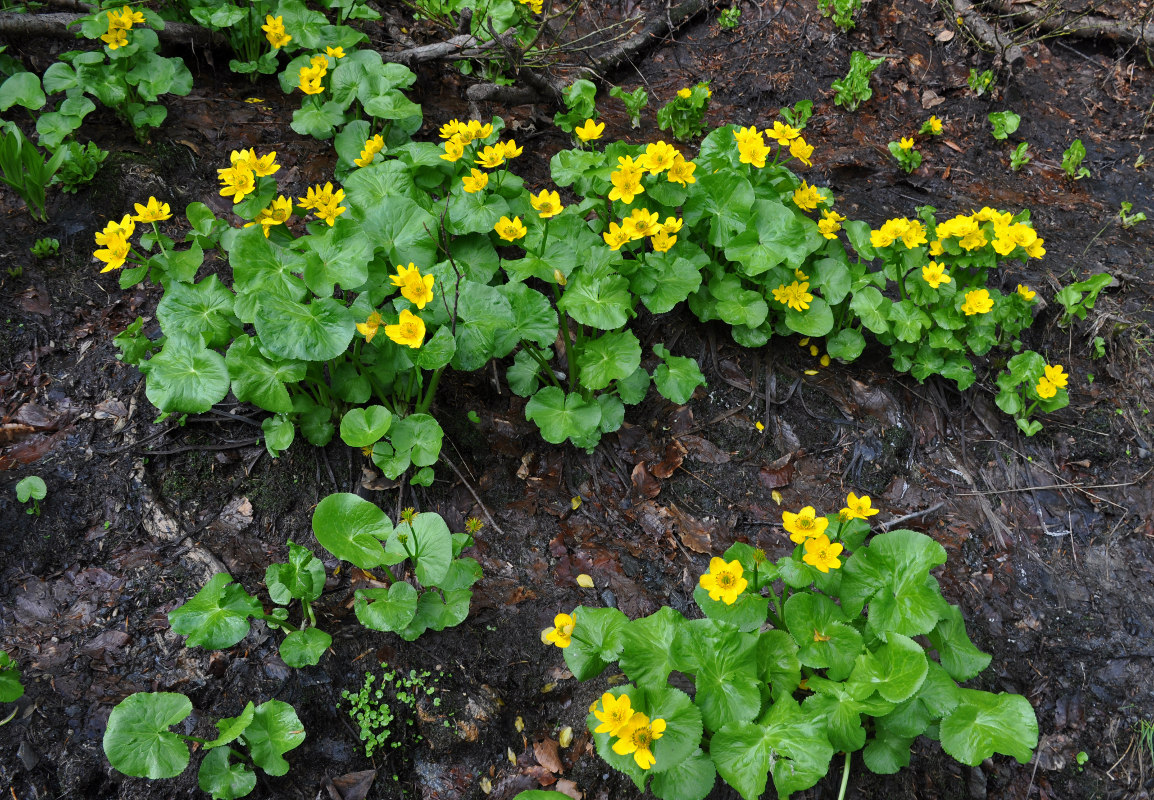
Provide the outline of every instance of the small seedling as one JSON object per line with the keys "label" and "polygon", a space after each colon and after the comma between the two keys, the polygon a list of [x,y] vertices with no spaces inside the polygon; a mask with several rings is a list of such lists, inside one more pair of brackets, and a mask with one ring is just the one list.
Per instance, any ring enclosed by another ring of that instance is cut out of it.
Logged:
{"label": "small seedling", "polygon": [[1080,139],[1075,139],[1068,148],[1064,151],[1062,161],[1062,168],[1071,180],[1080,180],[1091,175],[1089,170],[1081,165],[1086,155],[1086,150]]}
{"label": "small seedling", "polygon": [[779,110],[779,114],[785,121],[789,125],[799,131],[803,131],[807,123],[813,112],[813,102],[810,100],[801,100],[794,104],[793,108],[787,107],[783,107]]}
{"label": "small seedling", "polygon": [[912,138],[902,137],[900,141],[892,141],[888,143],[889,150],[904,171],[910,174],[922,164],[922,155],[914,147],[914,142]]}
{"label": "small seedling", "polygon": [[[21,697],[24,693],[24,688],[21,682],[21,674],[16,662],[11,659],[5,651],[0,650],[0,702],[13,702]],[[14,706],[11,713],[0,721],[1,727],[13,719],[19,708]]]}
{"label": "small seedling", "polygon": [[1078,772],[1082,772],[1084,765],[1088,762],[1089,758],[1088,754],[1084,751],[1080,751],[1075,757],[1075,761],[1077,765]]}
{"label": "small seedling", "polygon": [[832,19],[836,27],[843,31],[848,31],[856,27],[852,17],[862,7],[862,0],[819,0],[819,12],[825,17]]}
{"label": "small seedling", "polygon": [[481,418],[475,410],[471,410],[467,412],[467,417],[469,421],[475,424],[479,424],[481,422]]}
{"label": "small seedling", "polygon": [[610,89],[610,96],[621,100],[625,105],[633,128],[639,128],[641,124],[640,117],[642,109],[648,105],[648,96],[644,87],[638,87],[631,92],[627,93],[620,87],[615,86]]}
{"label": "small seedling", "polygon": [[884,57],[871,59],[864,52],[854,51],[851,56],[850,69],[846,76],[833,82],[831,88],[836,92],[834,100],[835,105],[844,106],[847,111],[853,112],[863,103],[869,100],[872,96],[872,90],[869,85],[869,80],[874,71],[885,61]]}
{"label": "small seedling", "polygon": [[972,67],[969,72],[968,81],[969,88],[979,97],[988,91],[993,82],[995,77],[992,70],[986,70],[980,73]]}
{"label": "small seedling", "polygon": [[57,239],[47,237],[36,240],[30,250],[33,256],[39,259],[43,259],[57,255],[59,251],[60,244]]}
{"label": "small seedling", "polygon": [[727,30],[732,30],[737,28],[740,24],[741,10],[736,5],[724,10],[719,13],[718,23],[721,28]]}
{"label": "small seedling", "polygon": [[704,119],[712,95],[708,80],[694,86],[681,88],[674,97],[656,113],[660,130],[671,130],[673,137],[679,141],[685,141],[700,135],[705,129]]}
{"label": "small seedling", "polygon": [[10,278],[17,279],[21,278],[23,273],[23,266],[14,266],[6,269],[6,273]]}
{"label": "small seedling", "polygon": [[1020,124],[1020,116],[1009,110],[988,113],[988,119],[992,126],[992,137],[998,140],[1003,140],[1016,131]]}
{"label": "small seedling", "polygon": [[1121,209],[1118,215],[1121,224],[1123,228],[1128,229],[1141,222],[1146,221],[1146,216],[1144,212],[1140,212],[1135,214],[1130,213],[1133,207],[1132,203],[1125,201],[1121,201]]}
{"label": "small seedling", "polygon": [[1091,358],[1096,360],[1105,357],[1105,342],[1104,338],[1100,336],[1095,336],[1092,341],[1092,348],[1093,352]]}
{"label": "small seedling", "polygon": [[1025,165],[1031,161],[1031,157],[1028,152],[1029,146],[1028,142],[1021,142],[1016,148],[1011,155],[1011,167],[1013,171],[1019,171]]}
{"label": "small seedling", "polygon": [[31,499],[32,506],[25,512],[30,515],[40,516],[40,510],[39,501],[46,497],[47,489],[45,482],[39,476],[28,476],[17,483],[16,488],[17,499],[21,503],[27,503]]}

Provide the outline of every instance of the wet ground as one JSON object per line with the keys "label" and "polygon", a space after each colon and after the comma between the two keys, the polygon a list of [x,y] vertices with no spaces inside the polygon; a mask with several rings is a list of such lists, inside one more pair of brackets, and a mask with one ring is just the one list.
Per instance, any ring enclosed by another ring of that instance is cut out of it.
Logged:
{"label": "wet ground", "polygon": [[[138,315],[155,313],[155,290],[120,291],[91,258],[91,231],[153,193],[180,208],[196,199],[225,214],[214,171],[234,148],[276,149],[291,191],[330,177],[329,146],[296,136],[288,126],[294,99],[197,62],[193,95],[168,102],[170,119],[149,145],[137,146],[109,114],[95,112],[83,131],[112,153],[95,182],[75,195],[51,195],[48,225],[33,225],[10,192],[0,192],[0,308],[0,412],[0,644],[23,666],[27,692],[13,721],[0,729],[0,787],[17,799],[195,797],[195,772],[157,786],[113,773],[99,743],[111,706],[133,691],[182,691],[194,701],[196,734],[254,701],[274,697],[294,704],[309,734],[285,779],[261,778],[253,797],[480,799],[484,777],[498,799],[543,785],[606,800],[637,796],[592,753],[582,720],[607,678],[578,685],[537,633],[574,604],[615,605],[634,618],[666,604],[688,612],[696,576],[734,540],[782,553],[781,508],[837,509],[847,490],[872,494],[881,523],[901,517],[945,545],[950,557],[938,576],[949,600],[962,606],[970,634],[994,659],[976,687],[1024,694],[1037,710],[1042,744],[1027,767],[1000,756],[972,770],[944,757],[936,743],[919,739],[910,768],[887,779],[855,770],[848,798],[1140,798],[1154,785],[1148,725],[1154,724],[1154,605],[1148,602],[1154,554],[1151,308],[1154,221],[1125,230],[1113,220],[1123,199],[1154,216],[1148,174],[1134,163],[1150,155],[1154,73],[1139,51],[1059,38],[1027,46],[1027,59],[980,99],[965,86],[968,70],[991,65],[937,5],[901,0],[868,4],[853,33],[840,34],[808,3],[744,4],[740,28],[725,32],[704,15],[612,80],[666,101],[680,86],[711,79],[715,95],[708,122],[767,125],[781,106],[812,98],[816,108],[806,136],[818,147],[808,181],[833,187],[840,206],[876,225],[928,203],[947,213],[982,207],[1029,208],[1049,254],[1041,261],[1002,273],[1003,289],[1024,281],[1050,297],[1057,286],[1105,269],[1117,278],[1086,321],[1061,329],[1052,306],[1041,313],[1025,344],[1062,362],[1073,377],[1070,407],[1045,419],[1045,432],[1026,440],[993,404],[994,361],[980,364],[978,384],[966,393],[894,373],[880,349],[809,376],[815,360],[791,339],[747,351],[683,311],[641,320],[637,335],[698,359],[710,384],[682,408],[651,395],[593,455],[545,444],[523,417],[523,403],[483,372],[446,376],[433,411],[446,428],[446,449],[466,481],[441,470],[432,488],[385,489],[356,450],[297,446],[273,462],[263,450],[253,409],[226,405],[185,425],[156,423],[138,371],[115,360],[111,338]],[[387,508],[438,510],[458,530],[467,516],[491,517],[475,547],[485,573],[466,623],[410,644],[362,629],[350,611],[355,574],[331,574],[318,612],[335,645],[318,667],[290,671],[277,656],[277,638],[261,628],[227,652],[186,649],[165,616],[222,568],[257,594],[268,563],[285,558],[287,540],[312,546],[311,507],[331,491],[357,491]],[[381,665],[427,673],[442,704],[395,705],[394,747],[367,759],[339,699]],[[544,187],[549,156],[568,142],[544,124],[551,107],[483,108],[524,127],[527,183]],[[462,77],[425,65],[412,97],[425,108],[427,138],[443,120],[464,115]],[[833,105],[829,84],[845,73],[853,49],[889,56],[874,76],[874,97],[853,115]],[[908,177],[891,161],[885,143],[916,130],[931,112],[946,121],[944,135],[923,145],[924,166]],[[635,132],[616,101],[603,100],[608,136],[660,139],[651,107]],[[30,473],[45,478],[49,492],[39,517],[25,515],[10,487]],[[1091,177],[1073,184],[1060,173],[1061,152],[1075,136],[1085,141]],[[1007,144],[990,139],[985,114],[1005,107],[1019,112],[1023,125]],[[67,44],[44,41],[9,48],[42,71]],[[60,238],[60,256],[36,262],[27,249],[41,235]],[[1035,161],[1016,174],[1008,168],[1012,145],[1029,140]],[[836,775],[803,795],[836,798]],[[572,745],[556,747],[563,726],[576,729]],[[575,584],[580,572],[594,577],[593,590]]]}

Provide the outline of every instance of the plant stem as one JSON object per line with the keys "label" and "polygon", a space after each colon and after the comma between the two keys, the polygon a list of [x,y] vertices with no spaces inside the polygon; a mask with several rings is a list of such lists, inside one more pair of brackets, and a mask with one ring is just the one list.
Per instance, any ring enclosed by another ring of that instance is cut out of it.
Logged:
{"label": "plant stem", "polygon": [[415,410],[420,413],[425,413],[431,404],[440,378],[445,368],[443,365],[435,371],[432,376],[427,387],[424,395],[420,400]]}
{"label": "plant stem", "polygon": [[848,751],[845,754],[845,762],[842,779],[838,796],[838,800],[844,800],[849,781],[852,753]]}

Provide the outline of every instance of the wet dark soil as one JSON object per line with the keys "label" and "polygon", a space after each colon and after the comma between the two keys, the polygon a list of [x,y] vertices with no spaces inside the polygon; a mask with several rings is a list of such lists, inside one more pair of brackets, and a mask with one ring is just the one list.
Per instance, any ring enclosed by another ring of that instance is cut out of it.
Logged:
{"label": "wet dark soil", "polygon": [[[652,396],[592,455],[545,444],[523,417],[523,403],[483,372],[446,376],[434,410],[467,484],[441,468],[432,488],[377,488],[359,451],[297,445],[274,461],[264,453],[254,409],[226,404],[200,419],[155,421],[138,372],[118,362],[110,339],[140,314],[152,321],[155,290],[120,291],[91,258],[91,231],[152,193],[180,208],[196,199],[225,214],[213,171],[234,148],[277,149],[288,194],[330,177],[330,145],[297,137],[288,126],[293,104],[271,81],[254,86],[197,60],[193,96],[168,101],[169,120],[149,144],[139,145],[103,111],[82,132],[113,152],[94,183],[73,195],[51,195],[49,224],[33,225],[11,192],[0,192],[0,309],[0,436],[0,645],[22,665],[27,691],[12,722],[0,729],[0,790],[18,799],[196,797],[195,772],[155,785],[114,773],[99,745],[111,706],[133,691],[184,691],[197,709],[187,732],[204,733],[251,701],[275,698],[294,704],[308,732],[286,778],[261,778],[253,797],[411,798],[507,798],[561,778],[592,800],[636,798],[636,791],[595,757],[583,729],[585,710],[613,676],[578,685],[537,633],[574,604],[614,605],[634,617],[668,604],[689,614],[695,577],[735,540],[783,553],[781,508],[836,509],[847,491],[868,492],[883,514],[934,536],[950,553],[938,579],[992,663],[975,686],[1024,694],[1036,708],[1042,737],[1034,764],[998,757],[970,770],[944,757],[936,743],[919,739],[910,768],[891,778],[854,771],[849,798],[1140,798],[1154,786],[1143,725],[1154,722],[1154,607],[1147,600],[1154,562],[1151,306],[1154,221],[1124,230],[1114,219],[1123,199],[1154,217],[1148,176],[1135,162],[1149,155],[1154,72],[1137,51],[1064,38],[1028,45],[1026,60],[979,99],[965,86],[968,69],[992,64],[936,5],[900,0],[867,4],[854,32],[839,34],[811,3],[742,3],[742,24],[731,32],[702,17],[612,81],[649,88],[652,104],[635,132],[615,100],[603,101],[609,136],[660,139],[652,111],[683,85],[710,79],[715,92],[708,122],[767,125],[783,105],[814,99],[808,138],[818,147],[809,181],[833,187],[840,206],[876,225],[927,203],[949,214],[987,206],[1030,210],[1049,254],[1003,273],[1004,289],[1024,281],[1050,297],[1060,284],[1105,270],[1118,277],[1086,321],[1061,329],[1053,309],[1044,310],[1026,341],[1073,374],[1070,407],[1045,419],[1045,432],[1026,440],[992,402],[997,360],[979,363],[980,383],[966,393],[894,373],[880,349],[828,370],[790,339],[751,352],[682,311],[640,321],[639,336],[699,360],[710,384],[682,408]],[[165,616],[222,569],[260,596],[265,565],[285,557],[287,540],[317,548],[310,526],[312,507],[331,491],[357,491],[393,513],[405,506],[440,512],[458,530],[468,515],[488,519],[473,553],[485,570],[466,623],[410,643],[362,629],[350,612],[354,575],[331,562],[319,619],[334,648],[315,668],[289,670],[277,656],[278,637],[260,626],[227,652],[186,649]],[[438,704],[404,705],[389,688],[397,744],[367,758],[340,700],[382,666],[436,676]],[[431,138],[440,122],[465,115],[462,77],[426,65],[414,90]],[[567,143],[558,131],[533,128],[551,108],[482,108],[526,127],[526,182],[545,186],[548,155]],[[873,78],[874,97],[853,115],[833,105],[829,84],[845,72],[854,49],[888,56]],[[898,170],[885,143],[914,132],[931,112],[946,121],[944,135],[921,145],[926,163],[910,176]],[[36,517],[14,502],[13,485],[31,473],[44,477],[50,491]],[[1060,173],[1061,153],[1076,136],[1086,143],[1091,177],[1073,184]],[[1006,143],[990,138],[985,114],[1005,107],[1022,115],[1022,128]],[[58,42],[9,42],[11,52],[42,71],[55,58]],[[576,731],[555,775],[541,764],[565,725]],[[60,255],[36,262],[27,250],[42,235],[61,239]],[[1009,152],[1027,140],[1035,160],[1020,172],[1009,171]],[[803,796],[837,797],[834,775]],[[649,471],[657,463],[676,465],[663,480]],[[593,576],[595,589],[577,586],[581,572]],[[710,797],[737,797],[721,786]]]}

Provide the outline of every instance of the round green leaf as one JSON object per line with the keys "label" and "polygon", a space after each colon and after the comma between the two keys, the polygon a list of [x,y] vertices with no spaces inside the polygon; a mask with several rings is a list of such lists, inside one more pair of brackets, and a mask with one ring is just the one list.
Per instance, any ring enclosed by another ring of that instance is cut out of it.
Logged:
{"label": "round green leaf", "polygon": [[550,443],[559,444],[569,438],[578,438],[590,435],[598,430],[601,416],[601,407],[594,401],[586,401],[577,393],[566,394],[560,387],[549,386],[538,391],[526,404],[525,413],[527,419],[535,422],[540,430],[543,438]]}
{"label": "round green leaf", "polygon": [[787,310],[785,322],[790,329],[804,336],[815,337],[825,336],[833,329],[834,321],[832,312],[825,300],[816,296],[810,303],[808,309],[804,311],[798,311],[791,309]]}
{"label": "round green leaf", "polygon": [[911,639],[893,632],[888,632],[886,643],[877,649],[860,656],[846,686],[857,697],[864,699],[876,691],[884,699],[893,703],[903,702],[917,692],[928,674],[928,662],[924,651],[921,646]]}
{"label": "round green leaf", "polygon": [[235,800],[251,793],[256,784],[256,774],[241,763],[231,763],[229,749],[221,748],[210,752],[202,761],[198,774],[198,786],[202,791],[210,793],[215,800]]}
{"label": "round green leaf", "polygon": [[400,581],[393,583],[388,589],[378,588],[357,590],[355,594],[354,609],[356,616],[364,627],[374,630],[388,632],[400,632],[410,625],[416,612],[418,596],[416,590],[408,583]]}
{"label": "round green leaf", "polygon": [[653,794],[663,800],[703,800],[713,788],[716,782],[717,774],[712,761],[698,748],[690,757],[681,761],[667,770],[658,772],[654,775],[651,787]]}
{"label": "round green leaf", "polygon": [[696,361],[688,357],[672,356],[663,345],[656,345],[653,351],[663,359],[663,363],[654,370],[653,379],[658,391],[665,397],[674,403],[681,404],[688,402],[697,387],[705,385],[706,381]]}
{"label": "round green leaf", "polygon": [[436,462],[440,452],[444,434],[439,424],[430,414],[415,413],[393,422],[389,435],[392,444],[398,453],[407,452],[412,463],[417,466],[430,466]]}
{"label": "round green leaf", "polygon": [[641,347],[638,339],[630,330],[606,333],[599,337],[585,340],[578,349],[576,354],[581,385],[589,389],[597,390],[606,388],[612,381],[628,378],[640,366],[641,356]]}
{"label": "round green leaf", "polygon": [[977,690],[961,689],[959,703],[955,710],[943,718],[939,730],[943,749],[956,760],[971,766],[976,766],[995,753],[1010,755],[1023,764],[1028,764],[1038,743],[1038,727],[1035,712],[1027,699],[1021,695],[1001,693],[995,694]]}
{"label": "round green leaf", "polygon": [[166,339],[161,351],[139,367],[146,375],[146,396],[151,403],[163,412],[204,413],[227,396],[230,384],[228,370],[223,355],[204,347],[199,342],[183,336],[174,336]]}
{"label": "round green leaf", "polygon": [[341,438],[348,446],[358,448],[372,446],[385,435],[393,421],[393,415],[385,406],[374,405],[364,408],[354,408],[347,412],[341,420],[340,432]]}
{"label": "round green leaf", "polygon": [[255,326],[263,346],[271,353],[280,357],[310,361],[327,361],[345,352],[352,340],[355,330],[355,322],[351,312],[342,304],[331,298],[318,298],[307,305],[272,294],[261,296],[256,305]]}
{"label": "round green leaf", "polygon": [[385,563],[385,553],[381,541],[388,539],[393,530],[392,523],[381,509],[374,504],[351,493],[335,493],[324,498],[316,507],[312,521],[312,529],[319,543],[337,557],[364,569],[370,569]]}
{"label": "round green leaf", "polygon": [[395,528],[386,545],[386,551],[401,559],[407,557],[413,562],[417,578],[424,587],[438,586],[447,575],[452,557],[452,539],[450,530],[441,515],[431,512],[424,512],[417,515],[411,523],[402,522]]}
{"label": "round green leaf", "polygon": [[256,708],[252,722],[244,734],[253,762],[271,776],[280,776],[288,773],[289,765],[282,755],[298,746],[305,740],[305,730],[291,705],[277,700],[269,700]]}
{"label": "round green leaf", "polygon": [[235,645],[249,633],[249,617],[259,617],[263,615],[263,610],[259,601],[249,594],[226,573],[217,573],[193,598],[169,612],[168,617],[171,627],[176,633],[187,636],[186,647],[199,646],[208,649],[222,649]]}
{"label": "round green leaf", "polygon": [[176,777],[188,766],[189,752],[184,740],[167,729],[186,719],[192,711],[192,704],[185,695],[174,693],[136,693],[126,698],[112,710],[103,739],[103,748],[112,766],[125,775],[155,779]]}
{"label": "round green leaf", "polygon": [[612,330],[622,327],[632,314],[633,300],[627,279],[605,268],[589,274],[583,271],[577,273],[571,278],[557,307],[579,323],[603,330]]}
{"label": "round green leaf", "polygon": [[332,637],[327,633],[314,627],[301,630],[290,632],[281,644],[279,650],[281,657],[288,666],[296,668],[316,665],[332,643]]}
{"label": "round green leaf", "polygon": [[651,720],[663,718],[666,722],[666,728],[661,738],[656,741],[653,748],[655,763],[651,770],[655,774],[674,768],[681,764],[700,747],[704,728],[700,711],[685,693],[675,688],[666,686],[658,689],[643,691],[645,695],[644,709]]}
{"label": "round green leaf", "polygon": [[11,76],[0,85],[0,111],[6,111],[15,103],[33,111],[38,110],[45,104],[46,98],[38,76],[31,72],[19,72]]}
{"label": "round green leaf", "polygon": [[21,674],[18,666],[8,655],[5,651],[0,650],[0,702],[12,702],[24,695],[24,688],[20,680]]}
{"label": "round green leaf", "polygon": [[184,335],[192,339],[201,336],[208,347],[221,346],[231,341],[235,323],[233,312],[235,301],[233,293],[222,284],[216,275],[211,275],[198,283],[171,282],[166,286],[164,295],[157,307],[156,315],[166,336]]}
{"label": "round green leaf", "polygon": [[857,359],[865,349],[865,338],[858,330],[846,328],[826,340],[826,350],[831,357],[846,362],[851,362]]}
{"label": "round green leaf", "polygon": [[43,479],[37,476],[27,476],[19,481],[15,488],[18,501],[25,504],[30,499],[40,500],[46,498],[47,490],[46,484]]}

